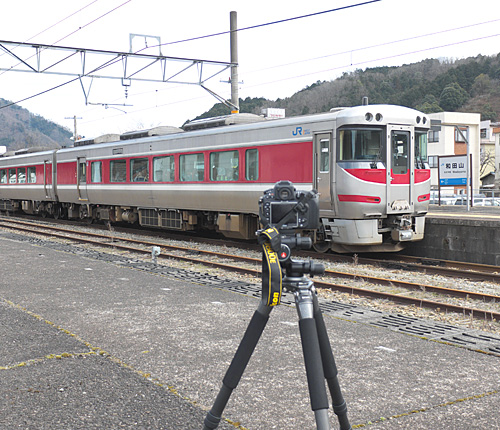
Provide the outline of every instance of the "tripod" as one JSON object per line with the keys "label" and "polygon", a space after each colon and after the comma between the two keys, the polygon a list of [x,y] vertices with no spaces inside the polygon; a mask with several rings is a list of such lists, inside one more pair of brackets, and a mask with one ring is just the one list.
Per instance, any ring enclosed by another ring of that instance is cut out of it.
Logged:
{"label": "tripod", "polygon": [[[315,416],[317,430],[330,430],[328,418],[328,400],[324,380],[326,379],[332,399],[334,411],[338,418],[341,430],[351,430],[347,415],[347,407],[342,395],[337,376],[337,370],[324,321],[318,302],[313,282],[305,276],[305,273],[318,274],[324,273],[324,266],[320,264],[315,264],[311,262],[297,261],[290,259],[290,249],[285,245],[288,250],[280,253],[280,263],[285,269],[286,273],[282,281],[283,288],[288,291],[293,292],[299,319],[299,326],[309,391],[311,406]],[[212,408],[205,417],[203,430],[209,430],[216,429],[221,419],[222,413],[232,392],[236,388],[265,327],[273,308],[263,291],[263,298],[251,320],[240,344],[223,380],[222,386]]]}

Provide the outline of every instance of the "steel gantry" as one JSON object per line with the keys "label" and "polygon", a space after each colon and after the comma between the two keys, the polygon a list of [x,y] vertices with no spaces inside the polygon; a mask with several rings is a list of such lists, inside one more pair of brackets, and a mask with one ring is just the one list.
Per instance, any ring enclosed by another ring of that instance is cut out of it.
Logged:
{"label": "steel gantry", "polygon": [[[139,81],[199,85],[217,98],[223,99],[205,86],[206,82],[212,78],[237,65],[231,62],[215,61],[166,56],[160,53],[155,55],[129,52],[121,52],[30,43],[0,40],[0,71],[4,72],[23,72],[56,75],[71,76],[80,81],[87,105],[92,82],[94,78],[102,78],[120,80],[123,86],[128,87],[133,80]],[[91,79],[86,90],[83,79]]]}

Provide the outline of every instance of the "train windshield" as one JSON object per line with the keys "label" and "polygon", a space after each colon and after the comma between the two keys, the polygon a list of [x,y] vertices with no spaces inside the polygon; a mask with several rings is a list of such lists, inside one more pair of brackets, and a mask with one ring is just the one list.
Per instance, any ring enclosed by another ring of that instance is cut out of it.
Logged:
{"label": "train windshield", "polygon": [[422,169],[426,168],[425,163],[428,161],[427,150],[428,135],[426,130],[415,130],[415,168]]}
{"label": "train windshield", "polygon": [[338,143],[338,161],[380,161],[385,162],[385,149],[384,138],[385,134],[383,128],[344,128],[339,130]]}

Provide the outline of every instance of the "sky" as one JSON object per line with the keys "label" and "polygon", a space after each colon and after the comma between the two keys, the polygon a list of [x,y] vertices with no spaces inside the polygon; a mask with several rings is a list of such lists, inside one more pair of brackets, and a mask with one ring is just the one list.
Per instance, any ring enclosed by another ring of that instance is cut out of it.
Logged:
{"label": "sky", "polygon": [[[184,2],[163,0],[15,0],[3,6],[0,40],[120,52],[139,52],[146,54],[230,63],[229,13],[236,10],[238,27],[239,97],[285,98],[318,81],[333,80],[347,72],[379,66],[395,66],[417,62],[427,58],[452,60],[480,55],[497,55],[500,51],[500,11],[497,0],[477,0],[470,2],[451,0],[317,0],[309,2],[265,1],[188,0]],[[132,81],[125,87],[119,79],[86,78],[62,85],[74,78],[70,76],[0,71],[0,96],[73,131],[73,116],[77,117],[78,134],[88,138],[110,133],[118,133],[164,125],[180,127],[186,120],[192,119],[211,108],[218,100],[199,85]],[[225,99],[230,99],[229,69],[205,81],[205,86]],[[58,72],[80,73],[81,63],[74,61],[58,65]],[[0,49],[0,68],[8,69],[20,63]],[[61,53],[43,52],[41,59],[49,62]],[[29,51],[9,46],[21,58],[26,59]],[[130,46],[130,34],[154,36],[146,38],[134,36]],[[226,34],[203,38],[218,33]],[[161,48],[155,45],[161,40]]]}

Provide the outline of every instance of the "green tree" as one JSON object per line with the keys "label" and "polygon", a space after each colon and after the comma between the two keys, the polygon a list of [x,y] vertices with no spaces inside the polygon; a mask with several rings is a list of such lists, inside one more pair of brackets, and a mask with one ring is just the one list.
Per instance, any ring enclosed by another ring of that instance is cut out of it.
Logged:
{"label": "green tree", "polygon": [[416,106],[416,109],[428,114],[429,113],[442,112],[443,110],[440,106],[438,101],[436,97],[431,94],[427,94],[424,98],[423,102],[420,104]]}
{"label": "green tree", "polygon": [[468,94],[457,82],[453,82],[445,87],[441,93],[440,98],[440,106],[446,111],[455,111],[459,108],[466,102],[468,98]]}

